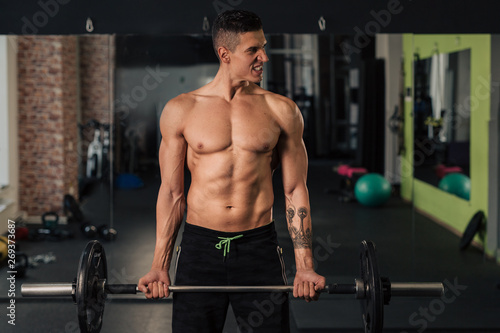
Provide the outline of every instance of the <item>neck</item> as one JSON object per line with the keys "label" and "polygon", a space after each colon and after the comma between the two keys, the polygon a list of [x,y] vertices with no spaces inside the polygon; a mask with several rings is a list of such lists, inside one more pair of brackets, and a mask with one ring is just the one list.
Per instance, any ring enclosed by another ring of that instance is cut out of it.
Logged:
{"label": "neck", "polygon": [[214,79],[211,83],[212,88],[218,93],[215,93],[228,101],[230,101],[234,98],[236,94],[240,92],[247,87],[251,85],[251,82],[245,80],[237,79],[233,79],[230,74],[221,67],[218,72]]}

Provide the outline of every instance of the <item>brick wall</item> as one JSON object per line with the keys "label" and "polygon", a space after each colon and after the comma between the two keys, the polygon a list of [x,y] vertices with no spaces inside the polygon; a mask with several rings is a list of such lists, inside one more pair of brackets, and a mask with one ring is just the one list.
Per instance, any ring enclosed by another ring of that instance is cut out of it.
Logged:
{"label": "brick wall", "polygon": [[62,114],[63,122],[63,126],[62,130],[64,139],[63,146],[64,160],[63,164],[64,170],[64,184],[63,186],[64,194],[68,193],[77,197],[78,189],[78,152],[77,148],[78,142],[78,128],[77,124],[78,120],[79,105],[78,101],[79,97],[78,88],[78,57],[76,56],[77,46],[77,37],[63,37],[67,39],[62,44],[62,98],[63,110]]}
{"label": "brick wall", "polygon": [[60,213],[64,194],[77,192],[77,175],[78,171],[76,145],[78,141],[76,126],[77,112],[77,39],[73,36],[23,36],[18,38],[18,53],[19,121],[20,209],[31,215],[39,215],[51,209]]}
{"label": "brick wall", "polygon": [[114,67],[114,37],[106,35],[93,35],[91,36],[80,36],[79,41],[80,54],[81,98],[82,120],[83,124],[92,119],[105,123],[110,123],[110,111],[112,107],[110,104],[113,95],[112,78],[112,71]]}
{"label": "brick wall", "polygon": [[[113,88],[115,40],[114,36],[102,35],[93,35],[89,36],[81,36],[79,40],[81,103],[81,110],[82,112],[81,123],[85,124],[90,120],[94,119],[101,123],[107,124],[111,123],[112,99],[114,95],[114,88]],[[94,128],[84,128],[81,145],[82,157],[82,164],[86,166],[87,152],[88,144],[94,139]]]}
{"label": "brick wall", "polygon": [[[20,189],[20,210],[27,212],[31,216],[36,216],[51,210],[62,214],[62,201],[65,194],[69,193],[78,198],[78,178],[79,163],[85,163],[88,144],[93,138],[93,130],[85,131],[83,141],[79,142],[78,123],[85,123],[92,118],[103,123],[110,123],[110,112],[112,108],[114,56],[114,36],[22,36],[18,38],[19,139]],[[80,145],[82,155],[80,160],[77,152]]]}

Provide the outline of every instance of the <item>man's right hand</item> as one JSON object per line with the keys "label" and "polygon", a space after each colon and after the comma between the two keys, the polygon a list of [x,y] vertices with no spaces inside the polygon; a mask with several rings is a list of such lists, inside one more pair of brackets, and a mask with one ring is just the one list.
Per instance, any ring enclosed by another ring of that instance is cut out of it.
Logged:
{"label": "man's right hand", "polygon": [[138,288],[144,293],[146,298],[151,299],[151,298],[156,299],[161,298],[168,297],[170,293],[168,287],[170,284],[170,278],[167,270],[153,269],[140,279],[138,283]]}

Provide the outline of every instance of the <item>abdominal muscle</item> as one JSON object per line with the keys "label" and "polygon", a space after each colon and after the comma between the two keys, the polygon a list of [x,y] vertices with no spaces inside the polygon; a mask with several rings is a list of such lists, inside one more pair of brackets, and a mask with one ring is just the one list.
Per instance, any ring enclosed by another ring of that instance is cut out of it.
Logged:
{"label": "abdominal muscle", "polygon": [[187,198],[187,222],[191,224],[201,226],[209,229],[230,232],[236,232],[253,229],[268,224],[272,219],[272,209],[274,197],[272,185],[272,175],[271,164],[272,152],[241,152],[235,153],[232,148],[225,151],[205,155],[188,152],[188,164],[191,174],[191,183]]}

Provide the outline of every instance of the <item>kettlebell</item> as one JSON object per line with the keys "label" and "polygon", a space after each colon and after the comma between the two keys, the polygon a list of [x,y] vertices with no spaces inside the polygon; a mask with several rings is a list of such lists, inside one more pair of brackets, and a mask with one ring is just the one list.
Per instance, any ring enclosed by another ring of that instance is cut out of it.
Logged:
{"label": "kettlebell", "polygon": [[101,225],[98,230],[99,231],[99,235],[104,239],[108,241],[112,241],[116,239],[117,235],[117,233],[116,229],[115,229],[104,224],[105,225]]}
{"label": "kettlebell", "polygon": [[84,235],[88,238],[94,238],[98,233],[98,232],[97,228],[93,225],[87,222],[88,223],[83,223],[81,226],[81,230]]}
{"label": "kettlebell", "polygon": [[[57,213],[52,211],[51,211],[43,214],[41,218],[42,218],[42,224],[44,228],[52,230],[56,229],[58,225],[59,217]],[[53,218],[48,218],[51,217]]]}

